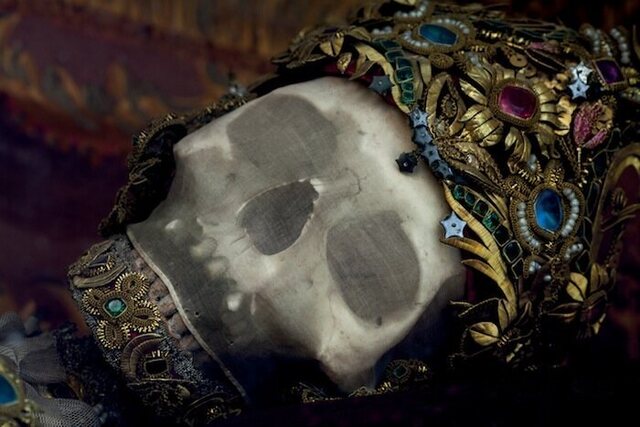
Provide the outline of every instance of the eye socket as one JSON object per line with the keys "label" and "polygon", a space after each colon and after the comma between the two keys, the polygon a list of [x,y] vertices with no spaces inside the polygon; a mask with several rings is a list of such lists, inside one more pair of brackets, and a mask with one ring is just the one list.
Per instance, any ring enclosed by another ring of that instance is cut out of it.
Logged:
{"label": "eye socket", "polygon": [[413,303],[419,286],[420,276],[419,262],[413,245],[401,226],[401,219],[395,211],[383,211],[343,221],[330,228],[327,235],[326,254],[331,275],[340,288],[345,301],[356,315],[368,321],[376,321],[383,316],[410,307]]}
{"label": "eye socket", "polygon": [[241,210],[239,216],[239,223],[246,231],[256,249],[266,255],[273,255],[283,251],[295,243],[313,212],[314,202],[318,197],[318,193],[309,181],[305,180],[290,183],[273,188],[254,197]]}

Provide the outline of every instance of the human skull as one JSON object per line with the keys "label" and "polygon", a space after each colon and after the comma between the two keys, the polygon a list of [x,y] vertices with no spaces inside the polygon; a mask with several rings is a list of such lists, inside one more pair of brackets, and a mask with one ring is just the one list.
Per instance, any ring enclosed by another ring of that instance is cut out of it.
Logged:
{"label": "human skull", "polygon": [[281,356],[317,360],[329,378],[346,391],[372,383],[372,369],[382,356],[404,339],[421,317],[438,317],[447,300],[461,297],[463,276],[458,253],[440,244],[440,220],[448,214],[440,186],[424,167],[411,174],[400,173],[394,160],[402,151],[412,151],[412,142],[405,118],[373,93],[353,83],[332,77],[281,88],[215,121],[183,139],[175,146],[176,174],[168,196],[146,221],[129,226],[127,232],[137,250],[164,280],[187,327],[202,347],[243,384],[253,361]]}

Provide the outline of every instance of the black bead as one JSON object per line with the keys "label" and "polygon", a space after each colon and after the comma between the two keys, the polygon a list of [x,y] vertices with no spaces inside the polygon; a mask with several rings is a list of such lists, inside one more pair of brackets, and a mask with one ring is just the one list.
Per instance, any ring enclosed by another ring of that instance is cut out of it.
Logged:
{"label": "black bead", "polygon": [[412,173],[417,165],[417,160],[416,156],[412,153],[404,153],[399,156],[399,158],[395,160],[398,165],[401,172],[405,172]]}

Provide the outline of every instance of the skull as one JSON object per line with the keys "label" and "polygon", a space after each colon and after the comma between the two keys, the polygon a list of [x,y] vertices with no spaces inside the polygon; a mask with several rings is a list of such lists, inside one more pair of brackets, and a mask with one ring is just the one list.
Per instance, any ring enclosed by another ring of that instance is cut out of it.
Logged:
{"label": "skull", "polygon": [[329,378],[346,391],[373,383],[372,370],[382,356],[404,339],[420,319],[439,317],[447,300],[461,296],[463,276],[458,253],[440,244],[440,220],[448,213],[441,189],[425,167],[410,174],[400,173],[394,160],[400,152],[413,149],[406,119],[374,94],[356,84],[332,77],[281,88],[219,119],[185,138],[175,148],[177,172],[167,198],[145,222],[130,225],[127,232],[135,247],[166,283],[180,315],[198,343],[245,387],[261,362],[282,357],[317,361]]}

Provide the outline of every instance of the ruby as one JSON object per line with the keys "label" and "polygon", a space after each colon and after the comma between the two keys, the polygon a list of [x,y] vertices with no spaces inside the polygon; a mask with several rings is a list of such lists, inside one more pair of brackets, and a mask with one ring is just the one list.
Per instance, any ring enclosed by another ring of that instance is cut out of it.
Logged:
{"label": "ruby", "polygon": [[530,89],[512,85],[507,85],[499,91],[498,102],[500,110],[506,114],[522,120],[528,120],[536,113],[537,105],[537,97]]}
{"label": "ruby", "polygon": [[624,76],[620,68],[614,59],[601,59],[594,62],[596,66],[605,83],[610,84],[618,83],[624,81]]}

